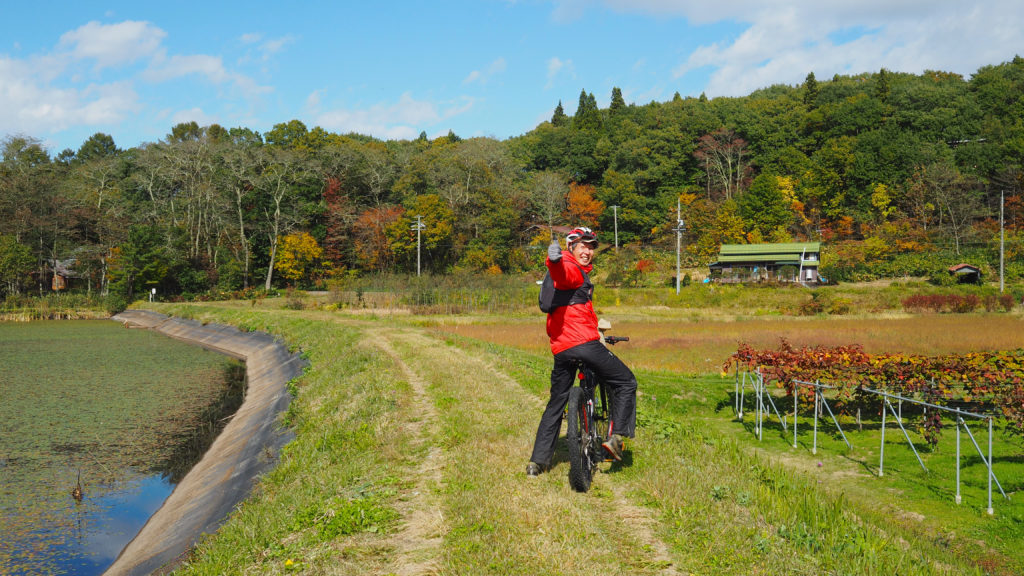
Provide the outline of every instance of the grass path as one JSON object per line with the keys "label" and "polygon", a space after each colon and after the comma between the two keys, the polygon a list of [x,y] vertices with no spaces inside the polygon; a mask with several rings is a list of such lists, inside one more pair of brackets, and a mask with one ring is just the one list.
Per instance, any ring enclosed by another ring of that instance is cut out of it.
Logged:
{"label": "grass path", "polygon": [[538,479],[528,479],[523,472],[543,402],[486,361],[417,332],[404,331],[396,333],[382,333],[417,376],[423,378],[441,414],[442,440],[447,453],[441,504],[451,522],[442,556],[440,573],[567,574],[592,573],[597,566],[604,572],[630,574],[660,574],[673,564],[667,554],[668,546],[655,537],[645,511],[607,488],[584,495],[572,493],[567,484],[565,461]]}
{"label": "grass path", "polygon": [[379,331],[373,342],[400,368],[402,374],[411,386],[412,398],[407,413],[411,416],[401,424],[413,438],[413,449],[425,454],[409,480],[410,488],[405,490],[395,508],[402,518],[399,530],[388,538],[387,546],[393,551],[389,554],[390,562],[390,572],[400,576],[414,576],[436,573],[446,527],[443,511],[439,509],[437,496],[442,484],[442,471],[445,466],[446,455],[436,444],[439,434],[437,410],[428,394],[426,382],[408,366],[392,346],[391,341],[398,336],[393,332]]}

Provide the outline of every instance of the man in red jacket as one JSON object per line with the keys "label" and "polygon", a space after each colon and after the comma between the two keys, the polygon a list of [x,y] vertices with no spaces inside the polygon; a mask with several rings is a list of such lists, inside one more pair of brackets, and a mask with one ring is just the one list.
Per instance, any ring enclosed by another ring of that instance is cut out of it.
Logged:
{"label": "man in red jacket", "polygon": [[547,330],[554,359],[551,375],[550,399],[540,421],[531,458],[526,470],[528,476],[535,477],[549,467],[560,428],[563,414],[574,379],[576,362],[582,361],[588,364],[605,384],[610,395],[612,411],[609,424],[609,438],[603,446],[615,460],[622,460],[623,437],[634,437],[636,416],[635,409],[637,382],[629,368],[602,344],[592,300],[593,286],[589,279],[597,243],[596,233],[585,227],[572,229],[566,239],[568,250],[564,252],[556,240],[549,246],[546,264],[556,289],[567,295],[568,304],[551,309],[547,318]]}

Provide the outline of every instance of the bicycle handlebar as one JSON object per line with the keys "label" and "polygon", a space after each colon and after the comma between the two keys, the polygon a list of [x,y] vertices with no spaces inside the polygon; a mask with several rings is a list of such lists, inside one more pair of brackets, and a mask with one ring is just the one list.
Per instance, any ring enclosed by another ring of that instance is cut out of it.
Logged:
{"label": "bicycle handlebar", "polygon": [[604,342],[608,343],[613,345],[619,342],[629,341],[629,337],[615,336],[604,336]]}

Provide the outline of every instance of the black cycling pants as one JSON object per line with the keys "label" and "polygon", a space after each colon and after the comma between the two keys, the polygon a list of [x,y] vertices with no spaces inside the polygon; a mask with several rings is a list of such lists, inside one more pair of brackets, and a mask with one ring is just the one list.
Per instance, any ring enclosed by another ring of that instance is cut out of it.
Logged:
{"label": "black cycling pants", "polygon": [[560,430],[563,413],[568,400],[569,392],[574,384],[576,361],[584,361],[604,383],[611,403],[611,433],[633,438],[635,431],[637,381],[630,369],[597,339],[572,347],[555,355],[551,376],[550,398],[540,422],[530,462],[549,466]]}

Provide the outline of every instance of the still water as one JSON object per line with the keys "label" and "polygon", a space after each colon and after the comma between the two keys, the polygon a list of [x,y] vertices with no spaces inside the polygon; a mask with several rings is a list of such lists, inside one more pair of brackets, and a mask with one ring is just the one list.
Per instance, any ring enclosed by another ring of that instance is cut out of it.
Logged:
{"label": "still water", "polygon": [[[92,575],[104,572],[164,501],[199,454],[187,447],[195,445],[200,412],[222,399],[228,374],[237,371],[238,361],[144,330],[127,330],[115,321],[45,321],[25,323],[0,323],[0,576],[48,574]],[[78,485],[83,491],[79,501],[71,494]]]}
{"label": "still water", "polygon": [[[71,525],[53,525],[29,536],[28,541],[21,543],[20,548],[12,551],[11,565],[13,574],[51,574],[98,575],[103,573],[175,488],[168,480],[159,476],[150,476],[128,482],[96,497],[85,496],[81,502],[73,504],[68,511],[73,521]],[[49,549],[46,557],[41,557],[34,545],[42,544]]]}

